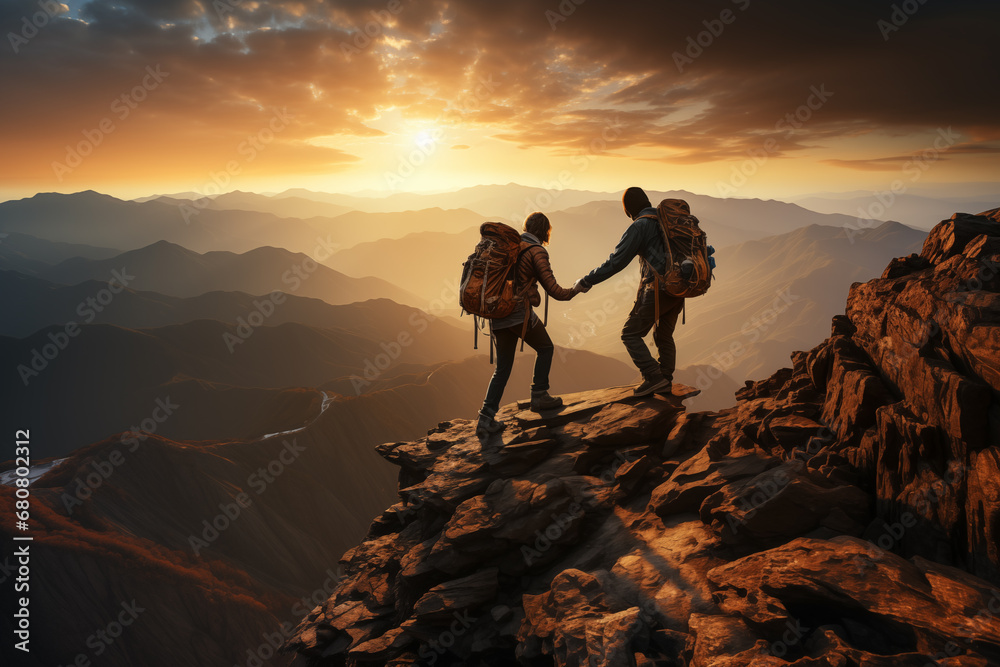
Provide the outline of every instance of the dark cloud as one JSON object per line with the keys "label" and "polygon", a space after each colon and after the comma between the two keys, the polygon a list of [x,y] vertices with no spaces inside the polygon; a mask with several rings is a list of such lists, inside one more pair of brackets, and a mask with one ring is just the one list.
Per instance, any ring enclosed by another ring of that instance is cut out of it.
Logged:
{"label": "dark cloud", "polygon": [[[242,138],[261,129],[277,109],[286,109],[296,119],[274,142],[288,156],[300,155],[307,170],[354,159],[344,152],[306,147],[308,139],[333,134],[377,135],[365,122],[392,105],[408,116],[482,125],[502,140],[568,154],[587,152],[615,155],[630,147],[645,147],[658,159],[687,164],[740,157],[767,144],[775,156],[789,155],[843,137],[915,133],[950,127],[962,134],[966,153],[987,153],[1000,135],[1000,91],[990,80],[1000,64],[995,36],[1000,10],[996,2],[913,2],[915,13],[893,15],[894,4],[854,0],[831,3],[747,0],[609,2],[535,1],[298,0],[294,2],[219,0],[92,0],[79,13],[80,21],[54,17],[25,44],[0,52],[0,77],[13,102],[4,106],[0,137],[8,145],[32,146],[16,169],[43,172],[83,131],[109,114],[109,105],[140,82],[146,67],[159,65],[171,75],[119,134],[148,137],[121,154],[148,155],[150,145],[166,151],[165,160],[206,163],[224,158]],[[38,3],[8,0],[0,11],[0,28],[18,33],[22,18],[37,11]],[[882,160],[842,160],[838,164],[864,170],[898,162],[897,155]]]}

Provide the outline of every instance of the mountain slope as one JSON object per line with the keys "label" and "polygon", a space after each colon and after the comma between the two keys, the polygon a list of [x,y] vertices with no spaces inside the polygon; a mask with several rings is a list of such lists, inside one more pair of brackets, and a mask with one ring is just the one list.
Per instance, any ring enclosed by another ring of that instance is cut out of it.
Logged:
{"label": "mountain slope", "polygon": [[[339,398],[301,431],[257,441],[177,442],[153,434],[132,451],[114,438],[80,449],[32,485],[33,557],[32,604],[46,610],[45,621],[36,626],[37,659],[45,665],[70,664],[94,631],[93,618],[113,618],[120,609],[119,595],[134,599],[148,611],[100,660],[106,666],[245,665],[288,665],[288,659],[275,657],[274,649],[289,636],[298,618],[330,595],[340,574],[329,562],[363,535],[367,523],[392,499],[394,471],[373,452],[375,443],[416,437],[456,411],[474,415],[482,399],[491,367],[480,357],[412,374],[409,379],[359,396]],[[608,366],[590,358],[594,371],[588,375],[586,365],[570,369],[557,360],[552,375],[574,390],[617,378]],[[531,375],[531,357],[519,354],[509,386],[511,397],[526,395]],[[0,485],[0,511],[13,510],[14,488]],[[36,449],[42,436],[32,432]],[[112,471],[96,478],[95,469]],[[577,379],[564,382],[572,371]]]}
{"label": "mountain slope", "polygon": [[200,209],[187,199],[174,202],[148,201],[125,201],[91,191],[72,194],[43,193],[30,198],[0,203],[0,232],[19,232],[51,241],[130,249],[141,248],[163,239],[202,252],[217,250],[245,252],[262,245],[272,245],[310,254],[324,241],[313,226],[295,218],[284,218],[264,212]]}
{"label": "mountain slope", "polygon": [[[196,206],[219,210],[235,210],[254,211],[273,214],[283,218],[294,218],[335,217],[353,210],[351,207],[321,202],[299,197],[276,198],[251,192],[234,191],[213,197],[195,199]],[[176,205],[179,200],[170,200]]]}
{"label": "mountain slope", "polygon": [[63,325],[71,320],[89,324],[110,324],[127,328],[154,328],[206,319],[212,319],[232,324],[247,323],[249,319],[257,324],[261,314],[266,314],[266,323],[270,326],[293,322],[319,328],[347,328],[358,323],[355,318],[362,302],[345,305],[331,305],[320,299],[289,294],[260,297],[241,292],[215,291],[187,298],[169,296],[155,292],[124,289],[105,304],[91,301],[108,287],[106,283],[90,280],[67,286],[9,271],[0,271],[0,309],[9,315],[0,324],[0,336],[24,337],[44,327],[57,324]]}
{"label": "mountain slope", "polygon": [[831,197],[815,196],[798,199],[794,202],[804,208],[823,213],[838,213],[855,217],[858,221],[857,225],[878,225],[883,220],[894,220],[919,229],[930,229],[935,220],[947,219],[955,211],[966,211],[977,210],[1000,201],[1000,193],[993,196],[972,196],[964,198],[936,198],[904,193],[864,193],[858,192],[835,198]]}
{"label": "mountain slope", "polygon": [[[208,320],[140,331],[105,325],[81,325],[76,336],[68,337],[63,327],[50,327],[23,339],[0,338],[0,358],[10,371],[1,383],[10,409],[37,424],[37,456],[61,455],[81,445],[140,426],[165,401],[178,405],[167,417],[151,423],[156,433],[173,438],[195,439],[252,436],[298,427],[319,410],[318,386],[340,378],[376,376],[395,363],[425,364],[466,357],[471,352],[467,332],[410,308],[383,300],[343,306],[338,314],[344,327],[323,329],[292,323],[254,328]],[[57,405],[63,417],[57,420],[46,418]]]}
{"label": "mountain slope", "polygon": [[260,247],[241,254],[219,251],[200,254],[164,240],[149,246],[126,252],[106,260],[69,259],[41,272],[41,277],[54,282],[71,285],[90,280],[109,281],[119,272],[125,271],[127,285],[130,289],[155,292],[178,297],[192,297],[215,291],[240,291],[255,295],[265,295],[278,291],[321,299],[333,305],[383,298],[414,306],[426,305],[423,299],[381,279],[369,277],[352,278],[318,263],[305,255],[274,247]]}
{"label": "mountain slope", "polygon": [[274,195],[274,199],[298,198],[344,206],[360,211],[372,213],[417,210],[438,207],[445,209],[468,209],[485,219],[506,219],[512,216],[522,220],[530,212],[540,209],[555,210],[577,206],[593,201],[616,199],[620,200],[621,193],[602,193],[568,189],[551,190],[510,183],[505,185],[484,185],[465,188],[456,191],[431,194],[399,193],[380,198],[323,193],[300,189],[293,189]]}
{"label": "mountain slope", "polygon": [[109,248],[101,248],[89,245],[73,244],[49,241],[25,234],[15,232],[0,234],[0,270],[15,270],[34,275],[49,265],[55,264],[73,257],[83,257],[91,259],[105,259],[119,254],[120,250]]}

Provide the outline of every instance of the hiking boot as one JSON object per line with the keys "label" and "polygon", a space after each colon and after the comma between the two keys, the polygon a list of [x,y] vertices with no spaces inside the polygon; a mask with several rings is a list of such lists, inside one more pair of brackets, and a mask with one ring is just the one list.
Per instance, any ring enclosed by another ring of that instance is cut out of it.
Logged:
{"label": "hiking boot", "polygon": [[531,396],[530,409],[537,412],[554,409],[562,406],[563,404],[561,397],[554,397],[549,394],[547,390],[541,391],[532,391]]}
{"label": "hiking boot", "polygon": [[665,396],[672,396],[672,379],[666,379],[667,384],[663,387],[659,389],[655,389],[653,392],[655,394]]}
{"label": "hiking boot", "polygon": [[477,436],[487,436],[498,433],[504,430],[506,425],[502,422],[496,420],[493,415],[481,412],[479,414],[479,420],[477,424],[476,431]]}
{"label": "hiking boot", "polygon": [[652,379],[647,378],[638,386],[635,389],[633,393],[636,396],[646,396],[651,394],[660,392],[665,389],[668,390],[673,386],[671,381],[660,376]]}

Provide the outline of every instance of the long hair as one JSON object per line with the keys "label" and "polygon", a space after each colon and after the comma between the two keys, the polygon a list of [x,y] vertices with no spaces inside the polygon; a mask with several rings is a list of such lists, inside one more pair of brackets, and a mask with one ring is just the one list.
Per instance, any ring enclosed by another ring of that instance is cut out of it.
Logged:
{"label": "long hair", "polygon": [[533,235],[538,238],[541,244],[546,245],[549,243],[551,232],[551,224],[546,215],[540,212],[534,212],[527,217],[523,224],[523,230]]}

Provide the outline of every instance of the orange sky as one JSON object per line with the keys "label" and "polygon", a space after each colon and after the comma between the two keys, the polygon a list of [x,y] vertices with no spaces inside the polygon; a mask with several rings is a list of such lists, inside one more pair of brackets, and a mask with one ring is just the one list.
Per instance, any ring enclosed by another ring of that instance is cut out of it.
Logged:
{"label": "orange sky", "polygon": [[900,178],[909,184],[1000,182],[1000,130],[997,87],[989,82],[1000,64],[992,44],[1000,9],[986,2],[913,3],[914,14],[894,14],[891,3],[841,2],[826,8],[800,2],[751,0],[615,3],[596,0],[481,2],[351,1],[145,0],[70,2],[8,0],[0,10],[0,26],[7,37],[0,58],[4,91],[0,198],[93,189],[121,196],[183,191],[314,189],[382,193],[443,190],[482,183],[516,183],[612,191],[637,182],[659,189],[678,188],[720,196],[789,196],[809,192],[885,189]]}

